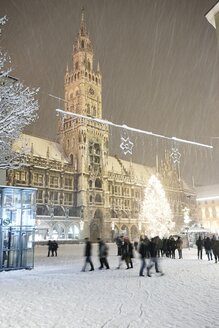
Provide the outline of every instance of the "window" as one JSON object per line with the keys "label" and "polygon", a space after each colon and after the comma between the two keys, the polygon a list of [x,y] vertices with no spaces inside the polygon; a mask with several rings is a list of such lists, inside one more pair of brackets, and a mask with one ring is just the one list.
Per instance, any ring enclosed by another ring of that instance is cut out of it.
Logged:
{"label": "window", "polygon": [[15,173],[15,177],[16,181],[18,181],[20,183],[25,184],[26,180],[26,175],[27,173],[23,171],[18,171]]}
{"label": "window", "polygon": [[73,179],[70,177],[65,177],[65,188],[68,189],[72,189],[73,183]]}
{"label": "window", "polygon": [[65,205],[71,205],[72,203],[72,194],[64,194],[64,201]]}
{"label": "window", "polygon": [[41,190],[37,190],[37,203],[43,203],[43,191]]}
{"label": "window", "polygon": [[53,187],[59,187],[59,178],[56,176],[50,176],[50,186]]}
{"label": "window", "polygon": [[34,185],[42,186],[43,184],[43,174],[35,173],[33,175],[33,181]]}
{"label": "window", "polygon": [[99,178],[95,180],[95,187],[98,188],[102,188],[102,182]]}
{"label": "window", "polygon": [[56,191],[51,191],[50,194],[50,201],[54,204],[58,204],[58,192]]}
{"label": "window", "polygon": [[95,198],[95,202],[97,203],[101,203],[102,201],[102,199],[100,195],[98,193]]}

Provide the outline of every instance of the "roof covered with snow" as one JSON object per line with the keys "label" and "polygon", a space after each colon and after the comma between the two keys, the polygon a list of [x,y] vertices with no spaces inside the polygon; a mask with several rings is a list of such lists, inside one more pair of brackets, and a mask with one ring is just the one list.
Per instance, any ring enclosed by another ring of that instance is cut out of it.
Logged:
{"label": "roof covered with snow", "polygon": [[56,142],[49,140],[25,134],[21,134],[20,138],[14,143],[13,147],[15,151],[18,151],[22,149],[27,153],[32,153],[34,157],[35,156],[38,156],[42,158],[48,158],[51,160],[61,161],[68,162],[68,160],[64,153],[60,144]]}
{"label": "roof covered with snow", "polygon": [[122,160],[112,156],[109,156],[108,161],[108,171],[111,172],[119,174],[125,173],[125,171],[128,173],[133,173],[136,179],[142,182],[146,182],[149,179],[151,175],[155,174],[155,168],[135,163],[128,161]]}
{"label": "roof covered with snow", "polygon": [[198,198],[216,197],[218,196],[219,198],[219,184],[214,184],[216,185],[209,185],[200,187],[196,187],[197,197]]}

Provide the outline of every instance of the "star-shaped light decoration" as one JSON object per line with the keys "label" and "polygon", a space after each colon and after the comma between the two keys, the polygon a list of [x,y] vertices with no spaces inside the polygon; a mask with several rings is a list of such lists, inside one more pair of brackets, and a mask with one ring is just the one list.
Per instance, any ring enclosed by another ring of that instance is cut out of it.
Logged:
{"label": "star-shaped light decoration", "polygon": [[121,137],[122,144],[121,142],[120,147],[123,151],[125,155],[128,153],[132,154],[132,149],[134,145],[130,140],[128,136],[127,138]]}
{"label": "star-shaped light decoration", "polygon": [[181,154],[180,153],[177,148],[172,148],[172,153],[171,151],[170,157],[171,157],[174,164],[179,163],[180,163]]}

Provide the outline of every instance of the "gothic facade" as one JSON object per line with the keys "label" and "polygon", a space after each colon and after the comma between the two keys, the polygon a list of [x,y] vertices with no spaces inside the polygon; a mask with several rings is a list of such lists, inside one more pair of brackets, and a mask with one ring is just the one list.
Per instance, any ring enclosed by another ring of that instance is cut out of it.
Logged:
{"label": "gothic facade", "polygon": [[[25,146],[29,149],[25,165],[21,170],[7,171],[7,184],[11,185],[36,187],[38,189],[37,196],[37,238],[42,239],[50,238],[69,239],[80,239],[88,235],[94,242],[98,236],[110,240],[118,233],[128,234],[132,239],[142,233],[147,232],[147,226],[139,214],[144,197],[144,190],[151,175],[156,174],[162,182],[176,222],[176,232],[183,226],[183,208],[188,205],[195,219],[195,194],[192,188],[187,187],[183,180],[179,178],[176,167],[172,163],[167,153],[158,171],[157,169],[122,160],[116,156],[109,156],[109,129],[107,125],[97,121],[102,118],[102,78],[99,64],[94,68],[93,51],[82,10],[80,27],[73,46],[72,67],[66,69],[64,82],[65,102],[65,111],[87,116],[81,117],[66,115],[58,118],[58,143],[24,134],[15,144],[15,148],[20,149]],[[96,120],[89,120],[85,118],[91,117]]]}

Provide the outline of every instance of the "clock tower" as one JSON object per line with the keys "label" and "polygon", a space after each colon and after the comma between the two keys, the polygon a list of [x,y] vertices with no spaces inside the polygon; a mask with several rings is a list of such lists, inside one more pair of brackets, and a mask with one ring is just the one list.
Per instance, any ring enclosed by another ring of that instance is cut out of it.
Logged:
{"label": "clock tower", "polygon": [[92,118],[102,118],[102,97],[101,74],[99,64],[94,69],[94,56],[93,49],[87,29],[85,19],[84,10],[82,9],[80,28],[73,45],[72,64],[71,70],[67,66],[64,81],[65,103],[65,111],[81,114],[91,118],[91,120],[83,118],[65,115],[65,117],[59,120],[59,140],[75,171],[74,194],[74,205],[78,210],[84,221],[84,233],[89,236],[94,240],[98,237],[108,237],[103,235],[103,231],[106,231],[105,218],[108,217],[109,207],[108,195],[103,190],[108,190],[107,185],[107,181],[105,172],[108,158],[108,126],[104,124],[92,120]]}

